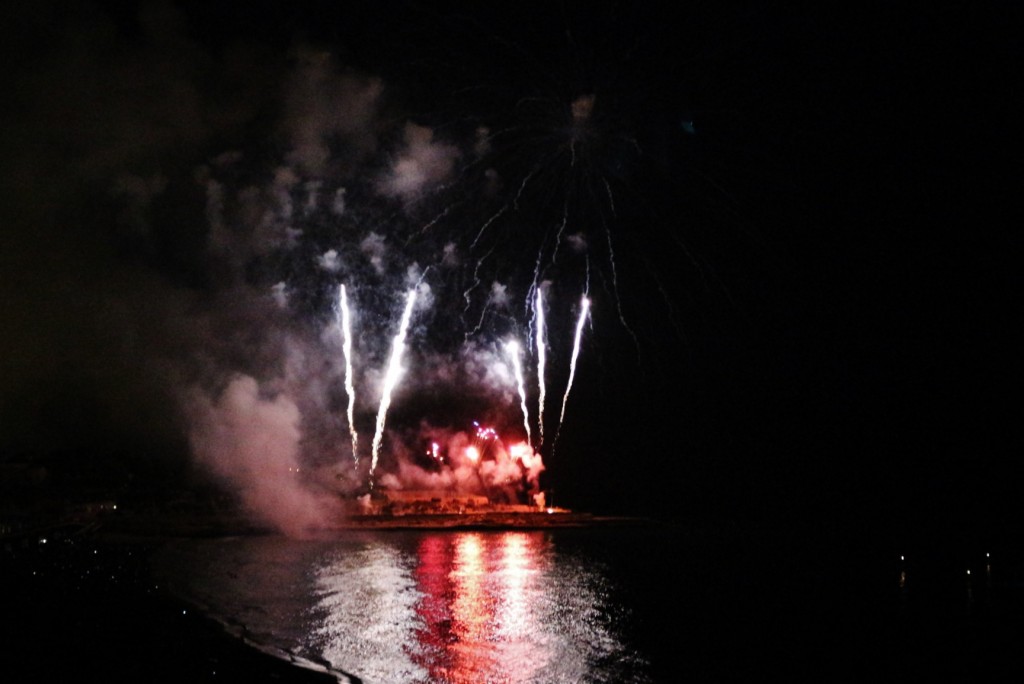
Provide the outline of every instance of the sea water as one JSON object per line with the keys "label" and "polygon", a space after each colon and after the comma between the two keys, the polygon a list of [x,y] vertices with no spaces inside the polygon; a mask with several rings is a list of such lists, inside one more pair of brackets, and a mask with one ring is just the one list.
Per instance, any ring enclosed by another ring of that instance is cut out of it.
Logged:
{"label": "sea water", "polygon": [[985,675],[1018,661],[1011,650],[999,651],[998,640],[1022,634],[1020,605],[979,566],[973,584],[954,578],[940,591],[923,587],[924,568],[908,572],[904,560],[839,548],[826,552],[805,552],[813,540],[752,532],[693,535],[677,528],[656,527],[483,531],[393,531],[353,532],[310,541],[264,536],[176,541],[155,557],[158,575],[183,597],[198,604],[250,641],[327,665],[369,683],[537,682],[674,682],[781,676],[802,680],[892,677],[958,669],[965,675]]}

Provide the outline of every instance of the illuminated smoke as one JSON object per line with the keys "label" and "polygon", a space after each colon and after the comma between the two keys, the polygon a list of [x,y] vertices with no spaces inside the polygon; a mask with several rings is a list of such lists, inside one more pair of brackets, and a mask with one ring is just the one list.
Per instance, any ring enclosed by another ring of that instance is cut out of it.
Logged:
{"label": "illuminated smoke", "polygon": [[336,500],[313,482],[301,462],[300,449],[302,438],[300,410],[294,398],[283,392],[271,393],[272,384],[262,385],[250,376],[238,375],[219,393],[212,396],[196,388],[189,390],[184,404],[189,420],[189,442],[200,465],[238,493],[243,507],[260,523],[267,524],[292,536],[303,536],[308,529],[320,527],[338,515]]}
{"label": "illuminated smoke", "polygon": [[536,326],[537,372],[539,389],[538,408],[539,442],[543,446],[544,436],[544,412],[546,393],[545,371],[546,359],[546,335],[542,289],[538,287],[536,292],[535,309]]}
{"label": "illuminated smoke", "polygon": [[528,443],[532,443],[531,433],[528,413],[528,409],[526,401],[525,386],[520,359],[520,350],[518,342],[511,340],[506,343],[505,347],[508,354],[512,361],[515,376],[517,384],[517,389],[520,397],[524,423]]}
{"label": "illuminated smoke", "polygon": [[590,301],[585,295],[581,301],[581,312],[577,323],[574,343],[570,366],[570,372],[563,400],[559,421],[558,432],[556,432],[556,441],[564,418],[567,402],[573,383],[580,346],[583,328],[589,313],[590,305]]}
{"label": "illuminated smoke", "polygon": [[376,430],[372,445],[372,457],[370,469],[370,481],[371,487],[373,482],[373,476],[378,460],[386,416],[391,400],[391,394],[396,384],[401,371],[401,358],[404,351],[406,336],[416,298],[416,290],[414,286],[408,293],[398,332],[393,342],[391,355],[386,376],[376,422]]}
{"label": "illuminated smoke", "polygon": [[358,437],[354,421],[355,391],[353,377],[351,320],[345,285],[341,284],[339,288],[340,317],[339,322],[341,329],[345,367],[345,386],[348,400],[347,415],[352,445],[352,455],[354,462],[358,464]]}

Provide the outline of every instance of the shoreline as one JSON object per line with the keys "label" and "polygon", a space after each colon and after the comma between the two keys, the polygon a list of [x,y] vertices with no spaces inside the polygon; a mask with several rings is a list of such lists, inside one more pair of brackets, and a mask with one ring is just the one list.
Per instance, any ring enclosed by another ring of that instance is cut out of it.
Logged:
{"label": "shoreline", "polygon": [[652,519],[622,516],[596,516],[592,514],[567,511],[552,512],[506,513],[499,512],[438,514],[432,513],[397,515],[350,515],[340,524],[328,527],[327,531],[407,529],[428,530],[530,530],[622,526],[635,526],[656,524]]}
{"label": "shoreline", "polygon": [[[0,600],[5,605],[0,654],[9,663],[23,663],[23,670],[45,672],[52,666],[54,652],[61,654],[61,662],[78,676],[110,682],[227,682],[303,684],[358,683],[360,678],[337,668],[261,643],[240,624],[225,620],[156,583],[150,567],[151,554],[175,539],[267,534],[266,530],[234,520],[162,520],[158,525],[142,519],[117,518],[100,523],[40,526],[0,538]],[[317,532],[328,535],[364,531],[483,531],[623,527],[657,524],[651,519],[565,513],[368,516]]]}
{"label": "shoreline", "polygon": [[12,670],[30,674],[26,681],[71,678],[109,682],[229,682],[295,684],[326,684],[361,681],[348,673],[263,645],[204,611],[201,606],[192,605],[153,582],[149,564],[150,555],[166,541],[161,537],[128,539],[118,534],[108,537],[93,530],[81,535],[5,538],[0,547],[0,598],[5,608],[0,627],[0,655]]}

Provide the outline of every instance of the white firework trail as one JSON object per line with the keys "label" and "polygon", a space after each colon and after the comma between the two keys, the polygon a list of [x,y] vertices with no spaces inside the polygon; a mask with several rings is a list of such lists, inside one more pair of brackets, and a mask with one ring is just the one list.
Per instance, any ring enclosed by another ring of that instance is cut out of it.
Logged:
{"label": "white firework trail", "polygon": [[517,384],[517,388],[521,402],[521,409],[523,413],[524,425],[527,437],[527,443],[532,444],[532,439],[526,399],[525,386],[520,357],[520,348],[518,342],[514,340],[510,340],[505,344],[505,349],[512,361],[513,369]]}
{"label": "white firework trail", "polygon": [[519,200],[530,180],[539,168],[539,164],[524,178],[516,195],[513,201],[514,210],[519,211]]}
{"label": "white firework trail", "polygon": [[581,301],[581,312],[577,323],[573,350],[570,365],[570,372],[563,400],[559,421],[558,429],[556,433],[555,441],[557,442],[558,436],[565,413],[567,402],[573,383],[580,346],[583,328],[589,313],[590,305],[590,300],[584,295]]}
{"label": "white firework trail", "polygon": [[[418,234],[419,235],[423,235],[439,221],[447,216],[451,212],[452,205],[447,205],[441,212],[428,222],[422,226]],[[405,244],[408,245],[412,238],[411,236],[406,240]]]}
{"label": "white firework trail", "polygon": [[559,249],[562,242],[563,234],[567,225],[568,217],[568,203],[566,202],[563,207],[563,218],[556,236],[555,245],[552,255],[552,264],[556,263]]}
{"label": "white firework trail", "polygon": [[[539,283],[541,267],[541,263],[543,256],[543,247],[538,252],[534,267],[532,280],[524,302],[524,313],[530,313],[532,303],[535,299],[535,294],[539,288]],[[529,337],[533,338],[533,328],[535,312],[534,310],[534,316],[531,316],[528,322],[529,330]]]}
{"label": "white firework trail", "polygon": [[341,284],[339,288],[340,315],[339,322],[342,338],[345,367],[345,386],[348,400],[347,415],[352,445],[352,454],[354,462],[358,464],[358,436],[354,421],[355,392],[353,374],[352,349],[351,319],[345,285]]}
{"label": "white firework trail", "polygon": [[[623,312],[620,298],[616,264],[612,240],[611,231],[606,227],[605,231],[609,253],[609,262],[612,274],[612,287],[618,316],[621,324],[631,337],[636,347],[638,358],[640,354],[640,345],[638,337],[628,323]],[[589,281],[589,261],[588,263],[588,283]]]}
{"label": "white firework trail", "polygon": [[[493,253],[494,247],[478,260],[473,273],[474,280],[473,284],[463,292],[463,298],[466,304],[463,310],[462,318],[465,322],[465,317],[472,303],[471,294],[479,285],[481,280],[478,274],[485,260]],[[483,323],[483,313],[474,330],[465,333],[464,339],[468,340],[473,335],[480,331]]]}
{"label": "white firework trail", "polygon": [[405,346],[405,341],[416,297],[417,290],[415,286],[407,295],[405,307],[402,315],[398,333],[394,339],[376,422],[376,430],[372,444],[372,457],[370,469],[370,486],[373,486],[373,476],[378,460],[386,416],[391,400],[391,395],[401,373],[401,360]]}
{"label": "white firework trail", "polygon": [[470,249],[473,249],[479,241],[488,227],[508,209],[508,205],[506,204],[487,220],[480,229],[476,237],[470,245]]}
{"label": "white firework trail", "polygon": [[546,331],[542,289],[538,287],[536,293],[535,308],[536,330],[537,372],[539,389],[538,406],[539,445],[543,445],[544,437],[544,411],[546,395],[545,369],[546,363]]}

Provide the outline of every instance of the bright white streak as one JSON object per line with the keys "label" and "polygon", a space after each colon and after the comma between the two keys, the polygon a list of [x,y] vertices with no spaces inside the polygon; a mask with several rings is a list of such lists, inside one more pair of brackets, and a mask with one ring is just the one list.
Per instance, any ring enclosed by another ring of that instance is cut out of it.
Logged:
{"label": "bright white streak", "polygon": [[358,437],[354,422],[354,415],[355,393],[353,376],[352,351],[351,318],[347,298],[345,285],[341,283],[339,293],[341,317],[340,322],[345,362],[345,387],[348,398],[347,415],[352,444],[352,454],[354,461],[358,464]]}
{"label": "bright white streak", "polygon": [[537,323],[536,334],[536,344],[538,359],[537,371],[539,388],[538,409],[539,437],[540,443],[543,446],[544,436],[544,410],[546,394],[545,369],[546,361],[546,334],[542,290],[538,287],[536,292],[535,309],[535,315]]}
{"label": "bright white streak", "polygon": [[582,299],[580,316],[577,323],[574,344],[570,366],[570,372],[564,396],[559,422],[559,431],[564,417],[567,402],[572,385],[576,369],[576,365],[580,347],[582,333],[584,324],[589,313],[590,301],[585,295]]}
{"label": "bright white streak", "polygon": [[524,425],[527,437],[527,442],[532,443],[531,433],[528,415],[528,409],[526,401],[525,386],[520,359],[520,350],[518,342],[514,340],[509,340],[505,346],[506,350],[512,361],[517,387],[521,402],[521,409],[523,413]]}
{"label": "bright white streak", "polygon": [[406,337],[416,296],[416,288],[409,291],[399,327],[399,331],[394,339],[380,404],[376,422],[376,430],[372,444],[372,457],[370,469],[371,487],[373,474],[377,464],[387,411],[390,405],[392,392],[401,373],[401,360],[404,350]]}

